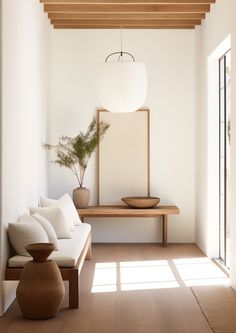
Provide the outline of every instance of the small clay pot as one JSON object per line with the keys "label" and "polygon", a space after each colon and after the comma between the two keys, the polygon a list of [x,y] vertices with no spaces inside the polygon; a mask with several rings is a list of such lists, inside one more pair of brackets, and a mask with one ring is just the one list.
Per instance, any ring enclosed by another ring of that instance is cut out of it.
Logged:
{"label": "small clay pot", "polygon": [[84,187],[80,187],[73,190],[73,201],[75,205],[76,208],[87,208],[89,203],[90,195],[90,190]]}
{"label": "small clay pot", "polygon": [[54,317],[59,310],[65,295],[65,289],[59,268],[55,262],[47,259],[47,258],[54,249],[54,244],[48,243],[35,243],[27,246],[26,249],[33,257],[33,261],[27,262],[24,267],[21,274],[20,281],[17,288],[16,297],[24,317],[30,319],[48,319]]}

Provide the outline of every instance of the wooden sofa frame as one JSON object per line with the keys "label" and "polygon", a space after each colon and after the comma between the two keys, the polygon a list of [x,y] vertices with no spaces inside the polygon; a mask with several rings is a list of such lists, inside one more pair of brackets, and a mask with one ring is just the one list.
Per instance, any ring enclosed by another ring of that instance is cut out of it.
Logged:
{"label": "wooden sofa frame", "polygon": [[[63,280],[69,282],[69,308],[72,309],[79,308],[79,278],[82,267],[85,259],[90,261],[92,253],[91,248],[91,231],[88,236],[85,244],[80,256],[77,261],[76,266],[72,267],[59,267],[62,277]],[[23,269],[23,267],[21,268],[7,267],[5,273],[5,280],[18,281],[20,278],[21,273]]]}

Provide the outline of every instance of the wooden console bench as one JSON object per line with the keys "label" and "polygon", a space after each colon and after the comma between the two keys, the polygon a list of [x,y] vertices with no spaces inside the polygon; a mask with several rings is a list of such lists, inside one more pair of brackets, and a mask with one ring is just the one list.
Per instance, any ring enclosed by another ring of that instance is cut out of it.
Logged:
{"label": "wooden console bench", "polygon": [[162,222],[163,228],[163,246],[166,247],[167,245],[168,219],[168,215],[179,214],[179,208],[175,206],[158,206],[154,208],[144,209],[129,208],[129,207],[122,205],[115,205],[113,206],[92,206],[87,208],[79,209],[78,210],[79,215],[82,220],[87,217],[97,217],[101,218],[110,217],[124,217],[128,218],[133,217],[156,217],[163,216]]}

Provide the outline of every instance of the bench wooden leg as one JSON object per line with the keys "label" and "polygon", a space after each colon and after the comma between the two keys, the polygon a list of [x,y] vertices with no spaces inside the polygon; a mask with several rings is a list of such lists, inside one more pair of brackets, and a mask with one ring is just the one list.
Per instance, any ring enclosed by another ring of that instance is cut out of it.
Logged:
{"label": "bench wooden leg", "polygon": [[69,308],[72,309],[79,308],[79,274],[78,269],[73,269],[71,272],[69,280]]}
{"label": "bench wooden leg", "polygon": [[87,260],[91,260],[92,256],[92,247],[91,243],[90,243],[86,256],[85,260],[86,259]]}
{"label": "bench wooden leg", "polygon": [[167,247],[167,233],[168,229],[167,231],[168,223],[168,219],[167,215],[163,215],[163,246],[166,247]]}

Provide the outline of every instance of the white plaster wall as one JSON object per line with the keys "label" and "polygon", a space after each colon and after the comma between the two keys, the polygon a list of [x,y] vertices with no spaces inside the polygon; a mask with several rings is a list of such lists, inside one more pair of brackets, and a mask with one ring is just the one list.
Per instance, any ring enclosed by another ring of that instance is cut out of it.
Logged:
{"label": "white plaster wall", "polygon": [[[168,30],[124,30],[123,35],[124,50],[133,53],[137,61],[142,61],[146,63],[148,71],[148,94],[145,106],[150,109],[151,182],[151,194],[160,197],[162,204],[175,204],[179,207],[181,212],[179,216],[171,216],[169,226],[169,242],[194,242],[195,168],[195,134],[194,95],[194,31]],[[120,30],[52,30],[50,37],[51,52],[50,59],[50,96],[49,135],[48,140],[51,144],[55,143],[61,135],[75,135],[78,131],[86,129],[97,109],[100,105],[96,94],[96,76],[98,64],[103,61],[108,54],[120,49]],[[117,219],[91,221],[93,230],[93,241],[100,242],[159,242],[161,238],[161,225],[152,219],[118,220]],[[49,163],[49,195],[56,198],[67,192],[71,193],[73,189],[77,186],[75,178],[71,171]],[[91,191],[91,199],[90,204],[96,204],[96,160],[94,155],[89,163],[89,167],[85,179],[85,184]]]}
{"label": "white plaster wall", "polygon": [[3,281],[8,249],[6,229],[9,222],[15,222],[20,215],[27,210],[28,206],[38,205],[38,198],[40,194],[46,194],[47,189],[46,174],[46,163],[45,154],[41,148],[41,143],[45,138],[47,127],[46,123],[47,91],[46,87],[47,81],[47,38],[49,27],[48,19],[43,12],[43,7],[38,0],[3,0],[2,17],[2,112],[1,135],[2,145],[1,149],[2,171],[1,176],[2,180],[1,187],[2,198],[1,205],[1,252],[0,303],[0,313],[4,312],[14,297],[15,283]]}
{"label": "white plaster wall", "polygon": [[[231,36],[232,44],[232,70],[234,73],[235,61],[233,39],[236,32],[233,22],[235,22],[235,1],[229,0],[222,0],[216,2],[201,27],[197,28],[196,33],[196,55],[198,60],[196,63],[196,242],[205,253],[211,257],[219,257],[218,235],[219,231],[218,222],[218,212],[218,138],[217,134],[218,130],[217,126],[218,122],[218,97],[217,93],[218,87],[218,67],[217,60],[227,49]],[[232,164],[235,158],[236,141],[232,139]],[[232,244],[236,243],[236,232],[231,232],[231,240]],[[234,180],[236,167],[232,166],[232,181]],[[232,183],[232,197],[235,197],[236,189]],[[232,104],[235,104],[235,93],[232,89]],[[234,135],[236,127],[232,123],[232,135]],[[232,218],[232,231],[236,220]],[[235,111],[233,106],[232,110],[233,120]]]}

